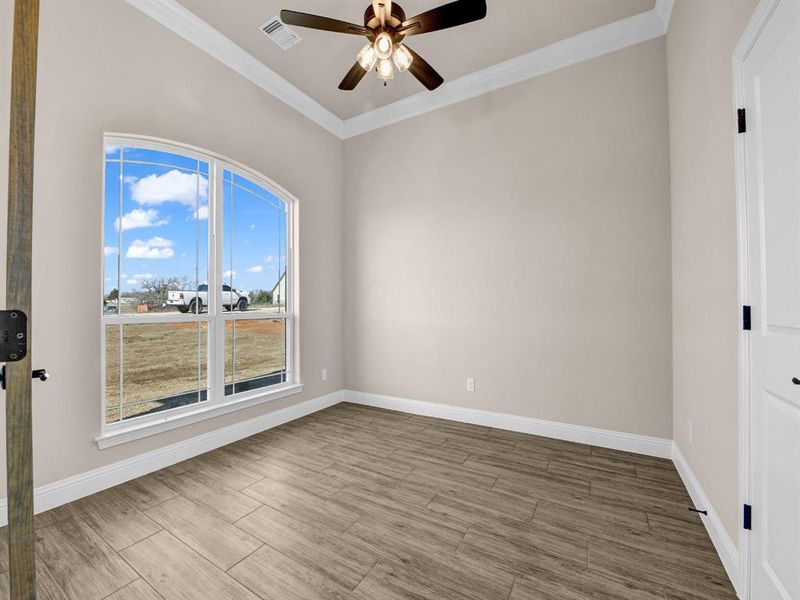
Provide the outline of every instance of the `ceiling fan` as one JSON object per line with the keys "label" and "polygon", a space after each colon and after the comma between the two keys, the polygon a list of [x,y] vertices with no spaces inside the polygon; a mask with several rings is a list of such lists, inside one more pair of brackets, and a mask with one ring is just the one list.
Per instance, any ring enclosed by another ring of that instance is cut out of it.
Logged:
{"label": "ceiling fan", "polygon": [[456,0],[407,19],[402,8],[391,0],[372,0],[372,4],[365,11],[363,26],[325,17],[283,9],[280,14],[282,22],[291,25],[339,33],[365,36],[369,41],[358,53],[356,62],[338,86],[342,90],[353,90],[367,72],[376,67],[377,76],[385,84],[394,77],[394,65],[399,72],[410,71],[428,90],[433,90],[443,83],[441,75],[413,50],[402,43],[405,37],[454,27],[482,19],[487,15],[486,0]]}

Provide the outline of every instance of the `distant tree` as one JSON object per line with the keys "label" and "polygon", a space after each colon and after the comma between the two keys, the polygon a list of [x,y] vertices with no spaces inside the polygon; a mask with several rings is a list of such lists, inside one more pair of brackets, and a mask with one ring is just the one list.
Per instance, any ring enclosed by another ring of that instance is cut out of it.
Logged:
{"label": "distant tree", "polygon": [[119,295],[118,290],[117,288],[113,288],[108,294],[106,298],[109,301],[115,301],[117,300]]}
{"label": "distant tree", "polygon": [[160,307],[166,303],[169,291],[188,290],[190,285],[188,277],[174,277],[159,277],[141,281],[138,288],[133,291],[133,296],[137,299],[140,304],[147,304],[150,308]]}
{"label": "distant tree", "polygon": [[257,305],[270,304],[272,297],[271,292],[264,290],[260,289],[256,289],[250,293],[251,299],[251,304]]}

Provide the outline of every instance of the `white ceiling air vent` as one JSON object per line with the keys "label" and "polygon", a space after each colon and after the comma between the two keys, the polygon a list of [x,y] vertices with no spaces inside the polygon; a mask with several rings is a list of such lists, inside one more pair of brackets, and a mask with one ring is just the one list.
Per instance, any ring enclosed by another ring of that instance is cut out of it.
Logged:
{"label": "white ceiling air vent", "polygon": [[284,50],[289,48],[302,40],[295,31],[285,24],[277,17],[273,17],[260,26],[261,31],[265,34]]}

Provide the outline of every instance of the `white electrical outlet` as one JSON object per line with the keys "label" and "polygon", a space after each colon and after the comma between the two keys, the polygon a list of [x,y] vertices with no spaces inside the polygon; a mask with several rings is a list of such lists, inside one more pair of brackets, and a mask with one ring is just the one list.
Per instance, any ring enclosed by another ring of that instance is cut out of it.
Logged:
{"label": "white electrical outlet", "polygon": [[688,439],[690,444],[693,444],[693,424],[691,420],[689,420],[688,425]]}
{"label": "white electrical outlet", "polygon": [[323,368],[321,371],[321,379],[323,382],[328,380],[328,373],[327,368]]}
{"label": "white electrical outlet", "polygon": [[469,392],[474,392],[475,390],[475,379],[469,376],[466,380],[466,391]]}

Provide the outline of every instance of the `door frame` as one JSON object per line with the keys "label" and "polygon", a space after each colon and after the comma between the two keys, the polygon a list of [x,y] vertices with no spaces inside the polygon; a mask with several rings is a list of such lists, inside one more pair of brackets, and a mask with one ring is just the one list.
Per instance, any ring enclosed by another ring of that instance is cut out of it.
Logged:
{"label": "door frame", "polygon": [[[749,333],[743,330],[740,311],[736,325],[739,332],[739,480],[739,510],[743,512],[743,506],[751,503],[751,489],[750,415],[751,401],[750,397],[751,347]],[[749,262],[749,239],[748,204],[746,190],[746,149],[749,135],[740,134],[734,129],[735,167],[735,183],[737,218],[738,288],[740,306],[750,305],[751,285]],[[732,55],[733,95],[733,115],[740,108],[750,109],[744,105],[744,64],[768,21],[781,0],[760,0],[750,20],[741,35]],[[738,575],[736,585],[737,594],[741,600],[750,599],[750,583],[751,565],[750,536],[740,519],[738,530]]]}

